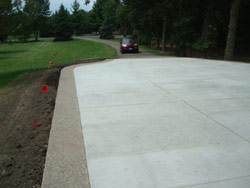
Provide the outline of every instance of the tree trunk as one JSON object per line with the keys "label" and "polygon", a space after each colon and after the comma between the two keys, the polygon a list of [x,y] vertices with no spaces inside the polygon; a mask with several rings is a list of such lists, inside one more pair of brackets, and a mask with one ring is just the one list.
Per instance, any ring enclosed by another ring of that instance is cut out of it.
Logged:
{"label": "tree trunk", "polygon": [[238,22],[239,9],[241,1],[242,0],[233,0],[231,7],[230,14],[230,22],[228,27],[228,31],[227,42],[226,46],[224,59],[227,60],[233,60],[234,58],[234,53],[235,41],[237,28]]}
{"label": "tree trunk", "polygon": [[124,26],[123,36],[126,37],[127,37],[127,23],[125,23]]}
{"label": "tree trunk", "polygon": [[166,34],[166,19],[167,19],[165,15],[164,18],[163,25],[163,29],[162,42],[162,51],[165,52],[165,48]]}
{"label": "tree trunk", "polygon": [[183,46],[181,48],[181,57],[187,57],[186,52],[186,42],[184,42]]}
{"label": "tree trunk", "polygon": [[192,57],[193,55],[193,47],[191,46],[193,46],[191,42],[189,45],[189,56]]}
{"label": "tree trunk", "polygon": [[158,30],[157,39],[157,48],[159,51],[160,47],[160,32]]}
{"label": "tree trunk", "polygon": [[35,41],[38,41],[38,31],[36,31],[35,34]]}
{"label": "tree trunk", "polygon": [[[213,37],[211,35],[211,29],[208,28],[211,26],[213,26],[213,21],[212,23],[213,19],[214,11],[216,5],[215,0],[210,0],[210,4],[207,9],[205,18],[203,23],[202,36],[202,38],[203,36],[205,41],[211,41],[209,42],[213,43]],[[210,45],[207,47],[203,47],[202,51],[203,53],[204,58],[207,58],[208,56],[208,51],[210,47]]]}
{"label": "tree trunk", "polygon": [[156,47],[158,51],[160,47],[160,38],[161,32],[159,28],[159,26],[157,23],[156,28],[156,32],[155,30],[156,34]]}

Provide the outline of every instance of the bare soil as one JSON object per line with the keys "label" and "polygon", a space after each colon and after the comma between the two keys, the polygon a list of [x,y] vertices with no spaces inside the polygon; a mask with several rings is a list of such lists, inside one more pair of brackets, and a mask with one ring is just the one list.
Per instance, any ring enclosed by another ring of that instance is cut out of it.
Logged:
{"label": "bare soil", "polygon": [[[10,188],[14,187],[27,188],[37,188],[41,187],[43,173],[51,125],[57,92],[61,69],[67,65],[63,65],[48,69],[33,71],[22,76],[15,81],[12,86],[7,89],[0,90],[0,188]],[[87,63],[100,61],[104,59],[100,59],[96,60],[89,60],[71,63],[69,65],[83,63]],[[48,91],[43,93],[41,90],[41,85],[48,85]],[[34,127],[34,122],[37,118],[37,126]]]}

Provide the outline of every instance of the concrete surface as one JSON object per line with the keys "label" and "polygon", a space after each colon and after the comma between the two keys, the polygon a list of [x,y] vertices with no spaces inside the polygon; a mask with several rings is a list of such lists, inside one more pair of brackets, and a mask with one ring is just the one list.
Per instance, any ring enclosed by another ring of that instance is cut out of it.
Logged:
{"label": "concrete surface", "polygon": [[42,188],[90,188],[87,166],[85,152],[84,144],[82,133],[82,129],[79,112],[78,101],[76,95],[76,91],[73,70],[76,66],[73,66],[62,69],[61,73],[57,96],[56,102],[50,135],[48,148],[42,184]]}
{"label": "concrete surface", "polygon": [[183,187],[198,188],[250,188],[250,182],[250,91],[250,65],[246,64],[185,58],[156,58],[154,59],[121,59],[103,64],[94,64],[75,68],[74,71],[86,152],[91,188],[179,188]]}

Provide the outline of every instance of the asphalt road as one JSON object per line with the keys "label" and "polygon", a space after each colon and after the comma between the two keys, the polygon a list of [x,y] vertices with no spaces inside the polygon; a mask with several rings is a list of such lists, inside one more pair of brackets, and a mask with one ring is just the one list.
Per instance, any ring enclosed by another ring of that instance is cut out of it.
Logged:
{"label": "asphalt road", "polygon": [[87,35],[85,36],[73,37],[75,38],[89,40],[97,42],[101,42],[109,45],[114,48],[117,52],[118,56],[118,58],[151,58],[160,57],[158,56],[157,56],[151,53],[144,51],[140,49],[140,52],[138,53],[127,53],[121,54],[120,51],[120,44],[118,42],[114,42],[114,41],[98,39],[98,36],[94,35],[96,36],[91,35]]}

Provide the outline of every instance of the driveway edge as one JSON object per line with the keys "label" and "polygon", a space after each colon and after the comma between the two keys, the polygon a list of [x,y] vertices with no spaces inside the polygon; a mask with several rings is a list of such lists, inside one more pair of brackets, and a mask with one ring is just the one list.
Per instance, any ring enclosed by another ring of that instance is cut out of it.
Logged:
{"label": "driveway edge", "polygon": [[74,73],[74,69],[81,66],[87,66],[99,63],[104,63],[114,60],[112,59],[108,59],[104,61],[100,60],[99,62],[95,61],[88,63],[73,65],[62,69],[58,88],[56,101],[52,123],[49,140],[42,183],[42,188],[91,188],[90,184],[87,165],[82,128],[77,94],[76,89]]}
{"label": "driveway edge", "polygon": [[48,147],[43,178],[42,184],[42,188],[90,188],[89,178],[88,174],[84,143],[78,101],[76,91],[75,80],[74,76],[73,69],[79,66],[85,66],[90,64],[85,64],[83,65],[76,65],[68,67],[62,69],[60,78],[55,107],[50,134]]}

